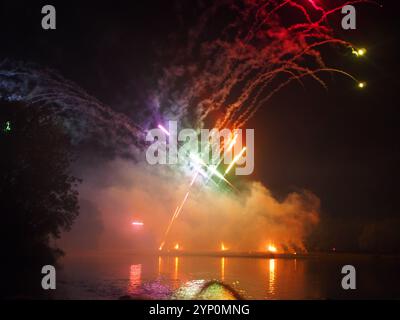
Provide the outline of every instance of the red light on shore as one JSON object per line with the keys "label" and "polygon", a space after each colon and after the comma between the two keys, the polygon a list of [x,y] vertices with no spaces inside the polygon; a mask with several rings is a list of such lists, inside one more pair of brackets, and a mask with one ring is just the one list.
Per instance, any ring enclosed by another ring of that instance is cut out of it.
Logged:
{"label": "red light on shore", "polygon": [[139,221],[133,221],[132,224],[134,226],[144,226],[144,223]]}

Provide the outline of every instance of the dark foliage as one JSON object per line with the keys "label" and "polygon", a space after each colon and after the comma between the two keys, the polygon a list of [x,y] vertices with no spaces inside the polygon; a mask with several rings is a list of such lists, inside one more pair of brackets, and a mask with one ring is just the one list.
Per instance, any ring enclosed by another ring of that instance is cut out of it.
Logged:
{"label": "dark foliage", "polygon": [[72,155],[69,140],[59,125],[47,116],[46,109],[5,102],[0,102],[0,200],[0,211],[1,215],[0,232],[0,253],[4,258],[2,268],[7,274],[7,291],[0,295],[11,296],[15,295],[30,296],[40,292],[41,265],[50,264],[55,264],[58,256],[63,253],[59,250],[51,247],[51,239],[59,237],[61,231],[69,230],[79,211],[77,185],[80,181],[69,173],[69,169],[72,159]]}

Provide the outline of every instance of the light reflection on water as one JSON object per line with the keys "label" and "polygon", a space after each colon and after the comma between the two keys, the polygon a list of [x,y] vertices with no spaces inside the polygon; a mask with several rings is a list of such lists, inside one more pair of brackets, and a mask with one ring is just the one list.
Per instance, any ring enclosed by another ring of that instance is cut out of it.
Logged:
{"label": "light reflection on water", "polygon": [[174,279],[176,280],[180,279],[178,278],[179,264],[179,257],[175,257],[174,260]]}
{"label": "light reflection on water", "polygon": [[[195,257],[183,256],[179,257],[165,256],[126,255],[112,258],[103,256],[89,257],[75,257],[67,256],[63,262],[63,268],[58,275],[59,280],[57,298],[92,299],[115,299],[127,295],[143,298],[167,299],[171,297],[175,291],[189,281],[196,280],[217,280],[229,285],[240,293],[244,298],[253,299],[307,299],[364,298],[400,298],[400,283],[398,279],[399,259],[392,260],[378,261],[360,257],[343,257],[303,259],[275,259],[220,257]],[[345,292],[340,288],[341,275],[341,266],[347,264],[354,264],[359,271],[357,278],[359,282],[356,292],[351,293]],[[391,284],[393,288],[388,289]]]}
{"label": "light reflection on water", "polygon": [[221,260],[221,281],[224,281],[225,279],[225,257],[222,257]]}
{"label": "light reflection on water", "polygon": [[275,259],[269,259],[269,275],[268,288],[268,292],[270,295],[274,295],[275,293],[275,280],[276,282],[275,275],[276,277],[275,270]]}
{"label": "light reflection on water", "polygon": [[130,273],[128,291],[129,293],[133,293],[137,291],[140,288],[141,284],[141,270],[142,266],[141,264],[137,264],[135,265],[131,265],[130,268]]}

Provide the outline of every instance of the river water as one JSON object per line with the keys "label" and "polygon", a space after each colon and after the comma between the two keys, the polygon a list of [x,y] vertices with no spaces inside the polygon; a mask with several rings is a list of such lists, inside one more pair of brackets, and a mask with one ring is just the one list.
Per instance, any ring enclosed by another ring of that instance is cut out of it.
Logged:
{"label": "river water", "polygon": [[[145,299],[169,299],[177,289],[189,282],[217,280],[230,286],[246,299],[400,299],[400,257],[350,255],[332,254],[296,259],[281,259],[226,257],[183,256],[129,255],[66,256],[62,261],[61,268],[57,274],[57,282],[56,299],[117,299],[124,296]],[[356,290],[343,290],[341,286],[341,267],[351,264],[356,268]]]}

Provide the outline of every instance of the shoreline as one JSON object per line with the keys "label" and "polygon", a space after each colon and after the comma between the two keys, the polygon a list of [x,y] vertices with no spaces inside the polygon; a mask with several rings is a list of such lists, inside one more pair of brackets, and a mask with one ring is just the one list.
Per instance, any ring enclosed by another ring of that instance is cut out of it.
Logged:
{"label": "shoreline", "polygon": [[292,253],[276,253],[252,251],[248,252],[220,251],[195,251],[173,250],[167,251],[126,251],[110,252],[106,251],[86,252],[66,252],[66,255],[60,259],[78,257],[91,257],[95,258],[108,257],[144,256],[155,257],[197,257],[220,258],[233,258],[256,259],[336,259],[364,259],[368,260],[375,259],[400,259],[400,255],[393,254],[375,253],[328,252]]}

